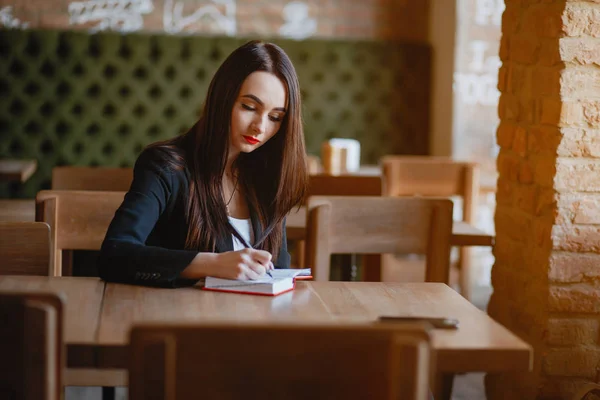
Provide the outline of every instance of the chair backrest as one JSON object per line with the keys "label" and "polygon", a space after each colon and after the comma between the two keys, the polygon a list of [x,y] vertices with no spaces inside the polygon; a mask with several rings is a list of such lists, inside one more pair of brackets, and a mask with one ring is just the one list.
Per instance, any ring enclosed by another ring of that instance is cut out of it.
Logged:
{"label": "chair backrest", "polygon": [[461,196],[463,200],[463,220],[471,224],[475,223],[479,189],[479,169],[476,163],[456,161],[446,157],[416,156],[384,156],[381,160],[383,179],[383,194],[389,196],[431,196],[440,197]]}
{"label": "chair backrest", "polygon": [[44,221],[50,225],[51,239],[51,266],[54,276],[60,276],[62,267],[62,250],[99,250],[109,225],[113,218],[116,211],[123,201],[125,192],[75,191],[50,190],[37,192],[36,201],[36,220]]}
{"label": "chair backrest", "polygon": [[382,180],[380,176],[356,175],[349,174],[343,175],[314,174],[309,176],[309,181],[308,196],[322,195],[323,196],[380,196],[382,193]]}
{"label": "chair backrest", "polygon": [[37,222],[0,222],[0,275],[31,275],[46,276],[50,275],[50,229],[49,225],[43,222]]}
{"label": "chair backrest", "polygon": [[323,399],[427,399],[430,366],[430,344],[428,332],[420,325],[322,325],[314,326],[292,325],[153,325],[137,326],[132,329],[130,341],[131,359],[129,379],[129,395],[132,400],[150,399],[183,400],[200,398],[215,399],[263,398],[306,399],[310,398]]}
{"label": "chair backrest", "polygon": [[307,209],[307,266],[312,268],[315,280],[325,281],[329,279],[330,255],[338,253],[369,254],[394,253],[426,255],[426,281],[449,283],[450,241],[452,230],[452,201],[445,199],[409,198],[338,196],[314,196],[309,199]]}
{"label": "chair backrest", "polygon": [[63,326],[63,302],[59,296],[49,293],[0,293],[0,332],[0,398],[5,399],[44,400],[61,400],[63,391],[62,376],[64,365]]}
{"label": "chair backrest", "polygon": [[54,190],[83,190],[106,191],[128,191],[133,179],[133,168],[127,168],[89,167],[79,166],[66,166],[62,167],[53,167],[52,174],[51,188]]}

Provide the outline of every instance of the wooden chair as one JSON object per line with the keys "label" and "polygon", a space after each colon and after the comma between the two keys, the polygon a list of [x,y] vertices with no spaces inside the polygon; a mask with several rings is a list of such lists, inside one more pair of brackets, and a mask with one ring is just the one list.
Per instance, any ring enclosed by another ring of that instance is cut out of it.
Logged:
{"label": "wooden chair", "polygon": [[0,329],[0,399],[46,400],[61,400],[63,391],[62,375],[65,364],[63,337],[63,302],[57,294],[43,293],[0,293]]}
{"label": "wooden chair", "polygon": [[[311,196],[317,195],[348,196],[380,196],[382,193],[382,180],[380,176],[346,175],[332,175],[319,173],[309,175],[309,186],[307,192],[307,199]],[[306,250],[305,251],[306,244],[304,240],[297,240],[295,244],[295,250],[297,254],[297,268],[304,268],[305,264]],[[368,261],[371,264],[379,264],[379,258]]]}
{"label": "wooden chair", "polygon": [[35,221],[35,201],[32,199],[0,199],[0,222],[31,222]]}
{"label": "wooden chair", "polygon": [[133,327],[130,340],[131,358],[129,395],[131,400],[153,399],[182,400],[202,398],[215,399],[266,398],[273,399],[420,399],[427,399],[430,368],[430,344],[428,332],[420,325],[373,325],[369,326],[319,325],[314,326],[294,325],[234,325],[149,325]]}
{"label": "wooden chair", "polygon": [[43,222],[0,222],[0,275],[28,275],[47,276],[51,275],[50,264],[50,229],[49,225]]}
{"label": "wooden chair", "polygon": [[[475,226],[478,202],[479,186],[479,169],[476,163],[456,161],[445,157],[411,156],[386,156],[381,159],[383,174],[383,194],[387,196],[422,196],[445,197],[460,196],[463,203],[461,220]],[[467,299],[471,299],[471,248],[461,246],[458,264],[459,273],[459,282],[462,294]],[[390,263],[384,262],[384,268]]]}
{"label": "wooden chair", "polygon": [[54,190],[82,190],[105,191],[128,191],[133,179],[133,168],[127,168],[88,167],[81,166],[67,166],[63,167],[54,167],[52,170],[52,177],[51,188]]}
{"label": "wooden chair", "polygon": [[[73,191],[50,190],[37,192],[36,201],[36,220],[48,223],[50,227],[51,239],[51,270],[54,277],[63,275],[62,260],[63,250],[99,250],[109,225],[116,211],[123,201],[125,192]],[[67,269],[64,274],[71,274]]]}
{"label": "wooden chair", "polygon": [[329,279],[331,254],[349,253],[360,254],[401,253],[406,254],[426,254],[426,281],[448,283],[449,277],[450,249],[450,240],[452,229],[452,201],[444,199],[370,197],[314,196],[309,199],[307,210],[307,265],[312,268],[315,281],[325,281]]}

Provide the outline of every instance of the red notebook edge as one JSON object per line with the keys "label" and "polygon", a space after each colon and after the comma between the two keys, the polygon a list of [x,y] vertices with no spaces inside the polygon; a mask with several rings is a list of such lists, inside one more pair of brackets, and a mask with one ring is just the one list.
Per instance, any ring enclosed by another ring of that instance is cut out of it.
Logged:
{"label": "red notebook edge", "polygon": [[293,278],[296,280],[312,280],[313,278],[312,274],[307,276],[297,276]]}

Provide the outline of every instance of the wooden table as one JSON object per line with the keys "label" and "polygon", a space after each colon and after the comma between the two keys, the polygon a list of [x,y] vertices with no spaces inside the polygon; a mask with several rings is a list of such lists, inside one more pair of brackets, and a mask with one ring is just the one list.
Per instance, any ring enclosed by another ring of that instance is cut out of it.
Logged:
{"label": "wooden table", "polygon": [[101,312],[105,283],[98,278],[76,277],[52,277],[30,276],[0,276],[0,292],[21,291],[30,291],[35,292],[44,291],[57,293],[62,292],[66,301],[65,318],[65,339],[68,346],[75,344],[83,344],[87,346],[96,346],[99,317]]}
{"label": "wooden table", "polygon": [[25,199],[0,199],[0,222],[12,222],[35,221],[35,200]]}
{"label": "wooden table", "polygon": [[[459,221],[454,221],[452,230],[451,243],[452,246],[493,246],[494,242],[494,235],[485,232],[465,222]],[[288,216],[286,222],[286,228],[287,238],[291,240],[302,240],[306,239],[306,208],[302,207],[298,210],[294,209]]]}
{"label": "wooden table", "polygon": [[36,171],[37,167],[37,161],[33,160],[14,160],[7,159],[3,160],[0,160],[0,181],[15,181],[24,182],[31,177],[32,174]]}
{"label": "wooden table", "polygon": [[306,282],[298,282],[295,291],[273,297],[254,296],[202,291],[197,287],[174,289],[162,289],[128,285],[105,283],[97,278],[55,277],[28,277],[0,276],[0,291],[22,290],[64,292],[67,302],[65,332],[69,367],[88,368],[126,368],[129,330],[133,324],[152,321],[219,322],[227,321],[281,323],[290,322],[335,323],[339,322],[374,323],[380,315],[401,315],[458,318],[461,327],[456,331],[434,330],[432,336],[433,346],[437,353],[437,367],[440,372],[453,373],[476,371],[497,372],[530,370],[532,363],[532,348],[447,286],[439,283]]}

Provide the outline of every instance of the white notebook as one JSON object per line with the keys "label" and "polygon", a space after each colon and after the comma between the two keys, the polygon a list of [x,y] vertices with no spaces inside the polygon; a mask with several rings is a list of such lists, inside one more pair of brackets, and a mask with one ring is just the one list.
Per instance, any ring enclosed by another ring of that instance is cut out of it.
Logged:
{"label": "white notebook", "polygon": [[252,294],[272,296],[278,295],[294,289],[296,279],[311,279],[311,269],[276,269],[271,271],[272,277],[266,276],[256,280],[233,280],[211,277],[207,277],[203,289],[208,290],[226,292],[231,292],[245,294]]}

